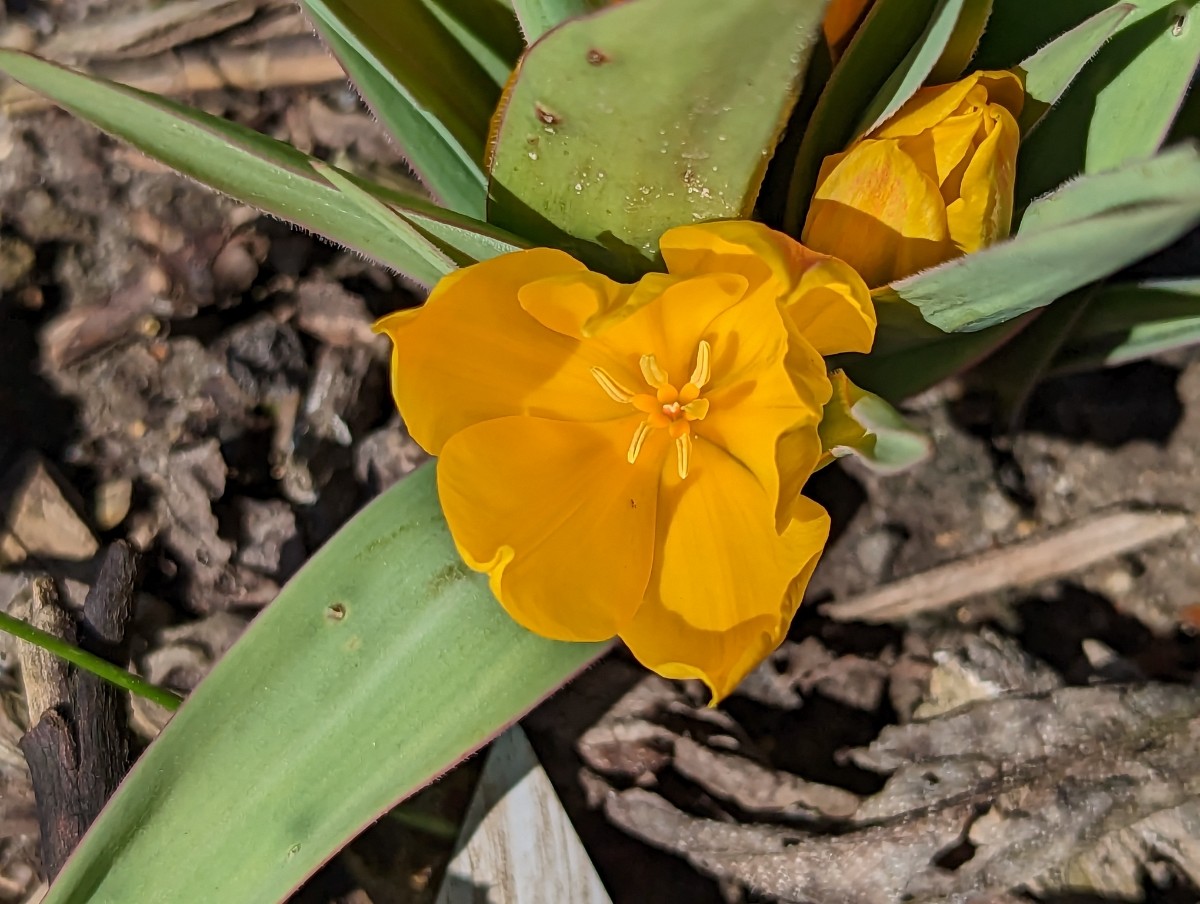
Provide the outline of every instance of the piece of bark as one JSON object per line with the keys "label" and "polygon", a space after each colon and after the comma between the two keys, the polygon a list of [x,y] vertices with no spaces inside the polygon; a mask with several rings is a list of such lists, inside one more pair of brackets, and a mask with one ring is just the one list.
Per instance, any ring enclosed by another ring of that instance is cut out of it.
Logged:
{"label": "piece of bark", "polygon": [[[20,740],[20,747],[28,762],[37,803],[43,865],[48,877],[53,878],[127,772],[130,762],[126,715],[121,694],[115,687],[31,644],[20,644],[20,661],[32,728]],[[33,580],[30,621],[34,626],[100,655],[121,651],[132,610],[137,563],[126,545],[117,543],[108,551],[94,586],[85,601],[83,622],[79,627],[58,601],[57,589],[51,578],[40,577]]]}
{"label": "piece of bark", "polygon": [[1137,878],[1151,860],[1169,863],[1181,878],[1200,875],[1200,847],[1190,840],[1200,821],[1200,691],[1180,686],[1149,684],[1138,686],[1071,687],[1036,696],[1007,697],[968,705],[931,721],[889,727],[869,749],[854,754],[858,766],[892,774],[882,792],[866,800],[836,834],[808,832],[798,827],[736,825],[687,815],[659,797],[637,788],[609,796],[605,808],[609,818],[628,832],[685,857],[702,871],[787,901],[837,901],[846,904],[892,904],[897,901],[962,904],[1026,892],[1049,896],[1081,893],[1133,901],[1142,893]]}

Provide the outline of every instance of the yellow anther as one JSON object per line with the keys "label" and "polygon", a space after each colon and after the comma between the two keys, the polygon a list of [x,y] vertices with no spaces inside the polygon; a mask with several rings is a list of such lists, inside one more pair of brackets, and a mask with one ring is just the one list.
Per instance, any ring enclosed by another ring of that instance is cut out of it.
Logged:
{"label": "yellow anther", "polygon": [[709,410],[710,404],[709,400],[701,398],[692,401],[682,406],[682,412],[687,420],[702,420],[707,414]]}
{"label": "yellow anther", "polygon": [[708,381],[711,375],[710,371],[711,345],[705,340],[700,340],[697,349],[695,367],[689,381],[693,385],[698,389],[703,387]]}
{"label": "yellow anther", "polygon": [[658,364],[654,355],[649,354],[642,356],[639,363],[641,371],[647,383],[657,389],[668,382],[668,377]]}
{"label": "yellow anther", "polygon": [[685,434],[676,438],[677,465],[679,477],[684,480],[688,475],[692,445],[691,435]]}
{"label": "yellow anther", "polygon": [[589,370],[591,374],[607,395],[615,401],[622,403],[629,403],[635,394],[627,389],[604,370],[596,365]]}
{"label": "yellow anther", "polygon": [[647,423],[643,421],[636,429],[627,453],[627,460],[630,464],[635,463],[640,453],[645,441],[651,430],[651,426]]}

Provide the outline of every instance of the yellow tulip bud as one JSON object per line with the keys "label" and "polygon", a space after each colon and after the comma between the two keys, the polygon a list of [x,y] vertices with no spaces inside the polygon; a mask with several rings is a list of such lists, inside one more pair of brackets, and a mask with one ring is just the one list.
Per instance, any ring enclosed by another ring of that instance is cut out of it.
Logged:
{"label": "yellow tulip bud", "polygon": [[1008,71],[977,72],[954,84],[922,88],[880,127],[854,143],[847,151],[824,159],[801,240],[812,249],[838,257],[853,266],[873,289],[1006,238],[1010,227],[1019,130],[1015,117],[1020,112],[1025,94],[1019,77]]}
{"label": "yellow tulip bud", "polygon": [[872,4],[875,0],[832,0],[828,6],[823,21],[823,30],[832,58],[836,61],[844,51]]}

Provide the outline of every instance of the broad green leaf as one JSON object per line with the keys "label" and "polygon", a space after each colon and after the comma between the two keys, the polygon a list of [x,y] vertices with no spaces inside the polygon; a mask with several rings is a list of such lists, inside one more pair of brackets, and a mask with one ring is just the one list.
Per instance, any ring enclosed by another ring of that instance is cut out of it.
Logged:
{"label": "broad green leaf", "polygon": [[43,904],[278,902],[369,822],[484,743],[599,655],[605,646],[548,641],[518,627],[491,597],[485,577],[468,571],[459,559],[440,515],[432,466],[426,466],[371,503],[313,557],[195,691],[136,765],[58,877]]}
{"label": "broad green leaf", "polygon": [[440,209],[432,203],[355,178],[357,186],[389,205],[394,212],[418,229],[423,241],[417,241],[411,231],[382,229],[375,214],[319,176],[311,159],[291,146],[250,129],[154,95],[78,73],[19,52],[0,50],[0,70],[49,97],[76,115],[125,140],[143,152],[224,193],[351,248],[428,286],[454,267],[437,259],[478,260],[515,248],[519,242],[487,224]]}
{"label": "broad green leaf", "polygon": [[1174,241],[1200,221],[1200,196],[1191,195],[1172,203],[1145,204],[1067,223],[1013,239],[951,261],[892,284],[887,291],[917,307],[928,322],[947,332],[973,331],[1005,321],[1045,305],[1086,284],[1107,276]]}
{"label": "broad green leaf", "polygon": [[993,0],[966,0],[948,41],[927,79],[927,83],[933,85],[950,83],[959,78],[973,57],[993,8]]}
{"label": "broad green leaf", "polygon": [[486,203],[486,177],[482,167],[490,118],[500,95],[500,87],[421,0],[303,0],[302,4],[321,35],[383,125],[390,131],[415,171],[436,198],[460,213],[482,218]]}
{"label": "broad green leaf", "polygon": [[882,398],[853,384],[843,371],[835,371],[830,374],[834,394],[824,408],[820,428],[822,447],[829,459],[853,455],[860,458],[869,469],[882,473],[896,473],[913,466],[928,458],[933,449],[931,438],[907,423],[903,416]]}
{"label": "broad green leaf", "polygon": [[1024,318],[1015,320],[972,333],[945,334],[918,344],[905,345],[894,350],[860,357],[856,360],[842,362],[855,383],[894,403],[898,403],[974,366],[1001,348],[1025,326]]}
{"label": "broad green leaf", "polygon": [[609,0],[513,0],[513,6],[528,43],[532,44],[548,31],[570,19],[585,15],[606,5]]}
{"label": "broad green leaf", "polygon": [[525,45],[512,8],[493,0],[422,0],[441,24],[495,82],[502,87],[506,82]]}
{"label": "broad green leaf", "polygon": [[1107,365],[1117,365],[1176,348],[1200,344],[1200,278],[1149,280],[1138,283],[1108,285],[1098,291],[1053,364],[1054,373]]}
{"label": "broad green leaf", "polygon": [[1167,149],[1153,158],[1133,162],[1112,171],[1085,175],[1067,182],[1052,193],[1032,202],[1023,214],[1019,228],[1020,236],[1030,236],[1071,222],[1137,205],[1149,203],[1171,203],[1182,197],[1200,197],[1200,148],[1189,143]]}
{"label": "broad green leaf", "polygon": [[1023,135],[1027,135],[1046,113],[1059,99],[1077,75],[1136,7],[1131,3],[1119,3],[1090,18],[1055,39],[1018,65],[1015,70],[1024,80],[1026,93],[1025,102],[1018,121]]}
{"label": "broad green leaf", "polygon": [[1195,0],[1136,0],[1136,9],[1125,18],[1111,40],[1091,60],[1023,144],[1017,168],[1016,204],[1017,208],[1074,175],[1102,171],[1154,153],[1161,147],[1179,110],[1200,60],[1200,22],[1196,21]]}
{"label": "broad green leaf", "polygon": [[909,50],[921,37],[924,23],[934,12],[937,0],[875,0],[869,13],[833,70],[806,126],[792,169],[782,228],[791,235],[800,236],[822,162],[826,156],[842,152],[857,136],[855,129],[868,105],[901,64]]}
{"label": "broad green leaf", "polygon": [[657,239],[667,228],[685,223],[750,215],[769,156],[795,99],[811,46],[819,34],[825,0],[740,0],[736,3],[697,3],[692,0],[634,0],[561,24],[529,49],[502,109],[491,173],[490,220],[542,244],[562,245],[579,239],[572,252],[615,277],[645,272],[657,254]]}
{"label": "broad green leaf", "polygon": [[922,34],[868,106],[860,121],[858,132],[862,134],[869,133],[885,121],[903,105],[924,83],[942,55],[955,30],[966,0],[939,0],[937,5]]}

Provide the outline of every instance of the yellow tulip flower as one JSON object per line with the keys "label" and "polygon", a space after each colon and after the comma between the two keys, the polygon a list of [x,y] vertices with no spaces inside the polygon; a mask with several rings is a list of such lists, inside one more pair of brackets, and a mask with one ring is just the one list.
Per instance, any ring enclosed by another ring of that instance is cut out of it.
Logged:
{"label": "yellow tulip flower", "polygon": [[866,286],[850,267],[753,222],[730,221],[673,228],[659,242],[667,270],[626,286],[591,271],[562,251],[543,248],[515,252],[456,271],[438,284],[423,307],[386,316],[376,327],[393,339],[392,390],[412,436],[438,460],[439,495],[452,536],[466,564],[488,574],[494,595],[516,621],[542,636],[578,642],[621,637],[640,661],[665,677],[702,679],[720,700],[782,640],[828,536],[828,515],[799,491],[823,455],[817,426],[832,390],[822,355],[870,349],[876,320]]}
{"label": "yellow tulip flower", "polygon": [[844,152],[825,158],[801,238],[806,246],[841,258],[853,266],[873,289],[958,256],[970,253],[1007,237],[1010,226],[1019,131],[1015,116],[1020,113],[1025,94],[1019,77],[1008,71],[977,72],[954,84],[920,89],[893,117]]}

